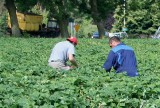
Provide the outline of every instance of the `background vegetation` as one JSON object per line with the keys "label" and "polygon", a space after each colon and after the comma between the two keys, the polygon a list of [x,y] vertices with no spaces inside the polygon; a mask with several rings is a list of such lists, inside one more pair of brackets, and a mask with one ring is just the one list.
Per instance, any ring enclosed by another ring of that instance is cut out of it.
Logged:
{"label": "background vegetation", "polygon": [[[33,0],[35,1],[29,0],[2,0],[0,7],[1,13],[0,19],[1,23],[0,22],[1,31],[5,31],[6,27],[7,27],[6,23],[6,19],[4,19],[7,13],[4,7],[10,6],[6,9],[8,10],[12,10],[8,12],[13,13],[15,12],[11,12],[15,9],[8,9],[15,6],[16,7],[16,11],[21,12],[32,12],[43,15],[44,17],[44,23],[46,23],[48,19],[52,18],[56,18],[59,24],[61,31],[62,38],[63,37],[68,37],[69,35],[67,27],[68,25],[68,19],[71,18],[75,19],[75,22],[79,24],[81,26],[79,34],[79,37],[88,37],[88,34],[92,34],[95,29],[96,28],[91,25],[96,26],[97,30],[96,31],[99,31],[101,37],[103,36],[105,31],[110,32],[121,32],[124,27],[123,21],[124,17],[126,19],[126,23],[125,27],[128,28],[128,32],[130,37],[132,36],[139,37],[149,37],[155,33],[160,24],[160,12],[159,14],[160,8],[160,4],[159,0],[134,0],[136,1],[130,0],[119,0],[121,1],[113,0],[108,1],[100,0],[80,0],[82,1],[76,0],[66,0],[68,1],[63,0],[59,1],[60,0],[51,0],[47,2],[46,2],[42,0]],[[123,11],[124,7],[126,11],[125,15]],[[18,30],[18,26],[17,24],[17,29],[12,29],[14,30]],[[19,33],[17,32],[12,32],[15,33]],[[16,24],[16,20],[15,23],[13,24]],[[18,36],[19,34],[15,35]],[[14,15],[11,16],[14,17]],[[81,21],[78,20],[81,19]],[[125,7],[124,6],[125,3]]]}

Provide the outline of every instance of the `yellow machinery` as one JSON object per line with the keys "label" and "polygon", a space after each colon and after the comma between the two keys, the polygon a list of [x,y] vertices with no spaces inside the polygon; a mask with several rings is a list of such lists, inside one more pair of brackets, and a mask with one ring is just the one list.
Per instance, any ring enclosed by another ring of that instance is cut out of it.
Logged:
{"label": "yellow machinery", "polygon": [[[30,14],[18,13],[17,11],[16,15],[17,13],[18,24],[19,22],[19,28],[23,31],[31,31],[29,32],[34,31],[38,31],[42,25],[43,16],[41,15]],[[11,28],[10,17],[8,17],[8,24],[9,28]]]}
{"label": "yellow machinery", "polygon": [[[52,37],[59,36],[60,32],[60,30],[56,20],[48,20],[47,26],[45,26],[47,25],[42,23],[43,19],[43,16],[42,15],[32,14],[26,14],[17,12],[16,14],[17,16],[19,27],[22,32],[25,31],[31,34],[32,35],[38,35],[44,37]],[[9,14],[8,16],[8,26],[10,30],[11,28],[11,24]]]}

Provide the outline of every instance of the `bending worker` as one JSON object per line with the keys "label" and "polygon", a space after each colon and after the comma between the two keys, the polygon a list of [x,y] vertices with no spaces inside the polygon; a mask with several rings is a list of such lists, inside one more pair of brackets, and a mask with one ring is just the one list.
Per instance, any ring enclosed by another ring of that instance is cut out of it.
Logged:
{"label": "bending worker", "polygon": [[[75,46],[77,45],[78,41],[76,37],[71,37],[69,38],[65,41],[60,42],[56,44],[52,50],[50,57],[48,61],[49,62],[49,66],[51,66],[53,68],[65,70],[69,70],[74,68],[77,67],[78,67],[78,65],[76,61],[74,55],[75,57]],[[69,60],[71,62],[72,66],[67,65],[66,62]]]}
{"label": "bending worker", "polygon": [[110,71],[112,67],[116,70],[116,73],[127,72],[127,75],[131,77],[138,76],[137,65],[136,57],[133,49],[130,47],[121,42],[120,38],[119,38],[115,36],[109,39],[109,44],[112,49],[111,50],[108,55],[107,59],[104,64],[103,67],[107,72],[111,72]]}

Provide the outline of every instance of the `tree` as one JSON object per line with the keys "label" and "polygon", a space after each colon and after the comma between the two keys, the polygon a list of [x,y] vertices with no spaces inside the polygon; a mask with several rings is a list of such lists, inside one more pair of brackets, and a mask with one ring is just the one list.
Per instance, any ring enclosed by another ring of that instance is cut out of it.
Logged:
{"label": "tree", "polygon": [[106,21],[106,17],[112,17],[114,11],[119,2],[116,1],[118,0],[82,0],[81,2],[77,2],[80,12],[83,13],[88,14],[89,17],[90,15],[93,19],[94,24],[96,24],[98,29],[99,34],[100,36],[98,37],[102,38],[104,36],[105,32],[105,24],[104,22]]}
{"label": "tree", "polygon": [[[137,0],[135,1],[131,0],[127,0],[126,5],[126,22],[126,26],[129,30],[129,34],[133,34],[144,35],[149,36],[155,32],[160,24],[159,17],[160,19],[160,12],[159,14],[160,8],[160,4],[159,0]],[[115,16],[116,21],[114,25],[113,31],[121,31],[123,26],[123,19],[124,17],[123,12],[123,8],[124,7],[120,6],[116,9],[114,18]]]}
{"label": "tree", "polygon": [[101,38],[104,36],[105,32],[103,23],[102,18],[100,15],[100,11],[98,9],[98,4],[97,6],[98,1],[96,0],[90,0],[90,3],[89,1],[91,8],[91,14],[95,24],[96,24],[98,29],[100,39]]}
{"label": "tree", "polygon": [[72,0],[49,0],[47,1],[41,1],[41,2],[46,8],[49,12],[49,17],[51,18],[55,18],[58,22],[60,29],[61,33],[61,37],[69,37],[68,27],[68,23],[69,23],[68,19],[72,17],[73,14],[75,9]]}
{"label": "tree", "polygon": [[5,5],[8,11],[11,23],[11,27],[12,35],[16,36],[20,36],[21,35],[19,27],[17,18],[16,13],[16,7],[14,1],[15,0],[5,0]]}

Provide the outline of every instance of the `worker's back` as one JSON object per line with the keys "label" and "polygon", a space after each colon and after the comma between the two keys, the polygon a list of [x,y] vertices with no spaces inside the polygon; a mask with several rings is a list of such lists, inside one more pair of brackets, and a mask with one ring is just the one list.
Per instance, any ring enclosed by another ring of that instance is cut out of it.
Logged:
{"label": "worker's back", "polygon": [[133,76],[138,75],[137,68],[137,64],[135,54],[132,48],[124,44],[119,44],[121,45],[118,45],[111,50],[115,53],[116,59],[113,67],[114,67],[117,73],[121,72],[126,71],[129,76]]}
{"label": "worker's back", "polygon": [[69,53],[75,54],[75,52],[74,45],[68,41],[65,41],[57,43],[53,49],[52,50],[51,56],[50,57],[48,61],[49,62],[52,60],[61,60],[65,62],[67,61],[69,57],[68,56]]}

